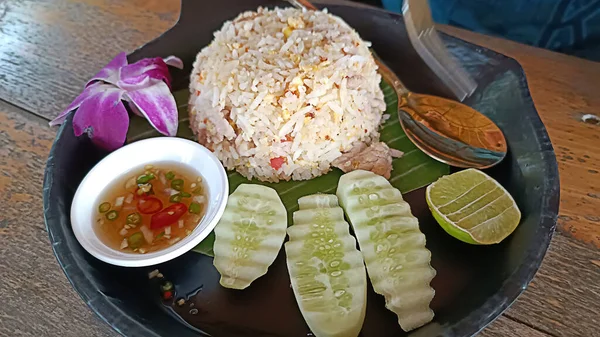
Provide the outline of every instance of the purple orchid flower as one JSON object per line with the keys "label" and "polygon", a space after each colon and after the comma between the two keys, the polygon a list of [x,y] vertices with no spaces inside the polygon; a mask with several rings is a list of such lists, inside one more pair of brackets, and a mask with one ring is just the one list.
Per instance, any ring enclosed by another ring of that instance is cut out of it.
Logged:
{"label": "purple orchid flower", "polygon": [[74,134],[78,137],[87,132],[94,143],[105,149],[110,150],[116,149],[125,143],[127,131],[129,126],[129,117],[123,101],[128,102],[130,108],[135,114],[145,117],[156,130],[162,134],[169,136],[175,136],[178,128],[178,115],[176,103],[171,91],[171,78],[167,66],[171,66],[182,69],[184,64],[178,57],[170,56],[164,59],[159,57],[144,59],[129,65],[125,53],[120,53],[91,79],[87,83],[82,93],[55,119],[51,121],[50,125],[58,125],[64,122],[70,112],[77,109],[73,119]]}

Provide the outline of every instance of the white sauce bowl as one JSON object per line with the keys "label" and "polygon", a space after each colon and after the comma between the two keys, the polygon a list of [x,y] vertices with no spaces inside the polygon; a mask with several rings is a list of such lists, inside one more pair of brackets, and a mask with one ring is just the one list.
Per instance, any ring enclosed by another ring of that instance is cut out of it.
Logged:
{"label": "white sauce bowl", "polygon": [[[77,239],[86,251],[98,259],[110,264],[127,267],[141,267],[162,263],[180,256],[193,248],[209,235],[223,215],[228,198],[229,186],[226,172],[223,166],[213,153],[198,143],[181,138],[167,137],[158,137],[134,142],[111,153],[98,163],[86,176],[80,184],[75,194],[71,208],[71,225]],[[98,206],[105,189],[113,183],[115,179],[124,179],[125,175],[133,170],[142,168],[146,165],[161,165],[170,163],[185,167],[189,171],[201,176],[208,191],[205,214],[191,234],[169,247],[159,251],[142,254],[117,250],[110,247],[101,241],[93,227],[96,222]]]}

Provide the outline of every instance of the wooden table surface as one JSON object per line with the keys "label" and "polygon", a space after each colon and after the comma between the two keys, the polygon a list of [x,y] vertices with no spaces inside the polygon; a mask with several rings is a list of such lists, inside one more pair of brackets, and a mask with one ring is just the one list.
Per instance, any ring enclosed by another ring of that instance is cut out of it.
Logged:
{"label": "wooden table surface", "polygon": [[[130,51],[159,35],[175,23],[179,9],[179,0],[0,0],[0,206],[0,268],[2,275],[0,286],[0,336],[117,336],[115,332],[97,318],[72,289],[53,255],[44,224],[41,191],[45,162],[56,132],[47,123],[78,94],[86,80],[120,51]],[[600,337],[600,125],[582,123],[582,114],[600,114],[600,64],[448,27],[441,27],[445,32],[516,58],[525,69],[534,102],[549,132],[559,163],[561,186],[561,206],[557,231],[541,268],[527,290],[508,311],[482,332],[480,336],[565,336]]]}

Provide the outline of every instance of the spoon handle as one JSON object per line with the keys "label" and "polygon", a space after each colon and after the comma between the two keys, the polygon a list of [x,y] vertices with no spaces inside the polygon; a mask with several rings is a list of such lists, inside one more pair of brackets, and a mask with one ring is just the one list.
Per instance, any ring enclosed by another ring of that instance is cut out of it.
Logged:
{"label": "spoon handle", "polygon": [[288,2],[297,8],[303,8],[311,10],[318,10],[318,8],[308,1],[306,0],[288,0]]}
{"label": "spoon handle", "polygon": [[380,60],[378,56],[373,53],[374,59],[379,68],[379,72],[387,83],[388,83],[393,87],[397,94],[399,103],[402,101],[402,97],[406,96],[411,92],[407,88],[401,81],[395,73]]}

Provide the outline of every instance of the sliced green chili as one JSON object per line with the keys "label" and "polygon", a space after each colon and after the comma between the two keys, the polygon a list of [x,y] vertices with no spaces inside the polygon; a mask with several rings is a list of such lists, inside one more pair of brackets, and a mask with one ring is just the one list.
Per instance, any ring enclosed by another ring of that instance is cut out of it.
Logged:
{"label": "sliced green chili", "polygon": [[118,212],[114,210],[107,212],[106,214],[106,218],[111,221],[113,221],[117,219],[118,217]]}
{"label": "sliced green chili", "polygon": [[141,232],[137,232],[128,237],[128,244],[132,249],[136,249],[143,245],[144,241],[145,242],[143,234]]}
{"label": "sliced green chili", "polygon": [[201,213],[202,208],[200,204],[193,202],[192,202],[189,207],[189,212],[194,214],[198,214]]}
{"label": "sliced green chili", "polygon": [[99,205],[99,212],[101,213],[105,213],[109,211],[111,207],[111,204],[109,202],[105,202]]}
{"label": "sliced green chili", "polygon": [[187,193],[188,192],[181,191],[179,194],[180,196],[184,198],[188,198],[191,197],[191,194]]}
{"label": "sliced green chili", "polygon": [[173,289],[173,285],[170,281],[166,281],[162,283],[160,287],[161,291],[165,292],[168,291],[172,291]]}
{"label": "sliced green chili", "polygon": [[142,219],[140,214],[136,212],[128,215],[126,219],[126,223],[132,225],[136,225],[140,224]]}
{"label": "sliced green chili", "polygon": [[170,171],[166,173],[165,176],[167,180],[173,180],[175,176],[174,172]]}
{"label": "sliced green chili", "polygon": [[172,188],[178,191],[180,191],[183,189],[184,181],[181,179],[174,179],[173,181],[172,179],[171,186]]}
{"label": "sliced green chili", "polygon": [[155,177],[154,175],[150,173],[151,174],[144,175],[137,178],[137,184],[145,184],[154,179],[155,179]]}
{"label": "sliced green chili", "polygon": [[161,293],[163,300],[169,300],[173,298],[174,294],[174,289],[173,285],[170,281],[166,281],[162,283],[160,287]]}
{"label": "sliced green chili", "polygon": [[182,198],[180,194],[176,194],[172,195],[169,199],[169,201],[172,203],[177,203],[181,202],[181,198]]}

